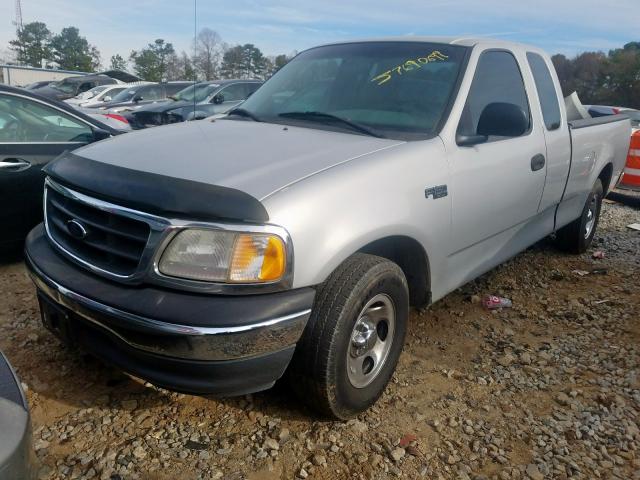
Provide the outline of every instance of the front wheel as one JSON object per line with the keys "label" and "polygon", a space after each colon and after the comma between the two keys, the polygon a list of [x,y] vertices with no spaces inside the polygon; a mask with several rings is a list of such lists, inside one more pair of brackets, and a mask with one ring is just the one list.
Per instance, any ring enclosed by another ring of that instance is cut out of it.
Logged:
{"label": "front wheel", "polygon": [[603,185],[599,178],[594,184],[586,202],[580,217],[559,230],[556,235],[556,239],[559,247],[566,251],[579,254],[585,252],[591,244],[598,224],[603,197]]}
{"label": "front wheel", "polygon": [[409,310],[407,281],[401,269],[394,263],[383,258],[372,255],[358,253],[347,259],[318,289],[311,317],[290,366],[290,377],[293,388],[303,400],[324,415],[339,419],[348,419],[366,410],[381,396],[394,371],[404,343]]}

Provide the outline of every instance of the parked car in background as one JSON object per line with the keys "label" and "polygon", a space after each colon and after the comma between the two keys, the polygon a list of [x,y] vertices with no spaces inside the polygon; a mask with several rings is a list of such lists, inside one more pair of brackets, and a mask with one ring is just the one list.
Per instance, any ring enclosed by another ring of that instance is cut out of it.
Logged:
{"label": "parked car in background", "polygon": [[71,151],[81,146],[121,133],[121,131],[95,117],[81,113],[65,103],[45,98],[24,89],[0,85],[0,224],[2,228],[0,239],[0,248],[8,248],[21,244],[28,231],[42,219],[42,194],[44,175],[41,168],[64,151]]}
{"label": "parked car in background", "polygon": [[76,107],[88,107],[96,105],[101,105],[106,102],[108,102],[119,93],[127,88],[127,85],[119,84],[114,85],[108,85],[98,86],[86,92],[80,94],[75,97],[65,100],[66,103]]}
{"label": "parked car in background", "polygon": [[132,86],[122,91],[118,94],[109,102],[99,105],[88,107],[103,110],[107,110],[111,113],[119,113],[125,111],[137,109],[145,105],[165,100],[170,96],[174,95],[183,89],[194,83],[190,82],[177,81],[173,82],[145,84]]}
{"label": "parked car in background", "polygon": [[43,96],[58,100],[65,100],[76,96],[81,93],[88,91],[97,86],[117,84],[117,80],[108,76],[100,74],[93,74],[89,75],[85,75],[69,77],[57,82],[53,82],[43,87],[33,90]]}
{"label": "parked car in background", "polygon": [[31,83],[23,87],[24,89],[29,90],[33,90],[41,88],[46,86],[53,82],[49,80],[45,81],[39,81]]}
{"label": "parked car in background", "polygon": [[203,82],[187,87],[165,101],[144,106],[135,110],[122,113],[133,129],[137,129],[192,120],[204,119],[213,115],[224,114],[241,103],[258,89],[264,82],[256,80],[220,80],[218,81]]}
{"label": "parked car in background", "polygon": [[2,352],[0,352],[0,480],[29,480],[35,478],[34,456],[32,445],[32,435],[29,408],[21,385],[10,364]]}
{"label": "parked car in background", "polygon": [[603,116],[622,114],[626,115],[630,118],[632,127],[635,130],[640,129],[640,110],[623,107],[619,107],[595,105],[589,105],[584,107],[586,107],[590,115],[595,118]]}
{"label": "parked car in background", "polygon": [[362,413],[379,398],[394,373],[408,327],[409,305],[427,306],[554,232],[559,247],[574,253],[585,252],[595,235],[603,198],[621,174],[629,146],[630,122],[624,115],[568,121],[560,86],[550,57],[537,47],[490,39],[403,37],[390,39],[345,42],[308,49],[291,60],[240,106],[216,122],[190,122],[136,132],[59,157],[46,168],[45,221],[28,235],[24,261],[36,285],[46,327],[113,365],[158,385],[182,391],[228,395],[269,389],[289,368],[289,378],[298,396],[325,415],[343,419]]}

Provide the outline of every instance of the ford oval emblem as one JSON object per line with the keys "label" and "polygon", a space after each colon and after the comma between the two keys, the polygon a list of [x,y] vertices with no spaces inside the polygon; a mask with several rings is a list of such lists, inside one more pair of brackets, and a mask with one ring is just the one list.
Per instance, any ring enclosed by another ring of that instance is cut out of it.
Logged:
{"label": "ford oval emblem", "polygon": [[68,231],[71,236],[79,240],[86,238],[88,232],[84,225],[79,221],[75,219],[72,219],[66,222],[66,226]]}

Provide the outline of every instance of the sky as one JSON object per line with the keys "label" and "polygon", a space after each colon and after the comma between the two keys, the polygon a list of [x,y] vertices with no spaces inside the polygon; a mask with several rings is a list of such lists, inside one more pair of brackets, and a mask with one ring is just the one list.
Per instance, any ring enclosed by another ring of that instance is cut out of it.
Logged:
{"label": "sky", "polygon": [[[433,0],[275,0],[271,1],[241,0],[197,0],[197,14],[194,16],[194,0],[22,0],[23,22],[42,21],[55,33],[67,26],[78,26],[81,34],[100,50],[103,63],[108,65],[111,55],[118,53],[127,58],[132,50],[139,50],[158,37],[172,43],[177,51],[191,49],[195,19],[197,29],[207,27],[217,31],[228,45],[253,43],[268,55],[300,51],[315,45],[346,39],[386,36],[421,35],[488,36],[534,44],[552,53],[562,53],[571,56],[583,51],[603,50],[620,47],[630,41],[640,41],[640,11],[637,0],[529,0]],[[0,52],[5,51],[15,34],[15,13],[14,0],[0,0]]]}

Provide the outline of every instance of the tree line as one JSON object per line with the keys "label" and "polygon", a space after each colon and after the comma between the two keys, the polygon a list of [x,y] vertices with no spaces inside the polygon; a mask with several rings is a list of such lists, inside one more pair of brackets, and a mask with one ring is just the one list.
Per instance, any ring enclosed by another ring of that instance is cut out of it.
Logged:
{"label": "tree line", "polygon": [[85,37],[80,36],[79,29],[75,27],[67,27],[62,29],[60,33],[54,35],[43,22],[30,22],[17,31],[16,39],[9,41],[9,49],[14,52],[18,64],[36,67],[40,67],[50,62],[54,62],[62,69],[78,71],[95,71],[100,65],[100,54],[96,47],[89,44]]}
{"label": "tree line", "polygon": [[611,50],[607,53],[601,52],[584,52],[571,59],[559,54],[552,57],[564,95],[568,95],[576,91],[584,104],[596,104],[626,107],[640,109],[640,42],[629,42],[621,48]]}
{"label": "tree line", "polygon": [[[218,33],[208,28],[203,28],[194,39],[194,54],[188,54],[184,51],[178,53],[172,43],[157,39],[139,50],[133,50],[126,58],[119,54],[113,55],[107,68],[126,71],[131,70],[138,76],[146,81],[197,80],[209,80],[221,78],[247,78],[266,79],[285,64],[295,53],[288,55],[266,56],[253,44],[231,46],[224,42]],[[99,71],[102,67],[100,52],[84,38],[76,27],[66,27],[56,35],[42,22],[30,22],[17,31],[15,39],[9,42],[9,48],[13,53],[18,64],[36,67],[46,66],[50,67],[53,61],[60,69],[89,72]]]}
{"label": "tree line", "polygon": [[[204,27],[197,35],[194,41],[194,53],[177,52],[171,43],[159,38],[139,50],[133,50],[127,57],[117,54],[111,57],[108,68],[132,71],[147,81],[178,80],[210,80],[220,78],[251,78],[266,79],[285,64],[295,53],[288,55],[266,56],[253,44],[230,46],[213,30]],[[559,53],[552,58],[565,96],[576,91],[584,104],[606,104],[640,109],[640,42],[630,42],[620,48],[605,52],[584,52],[571,59]],[[43,22],[26,23],[18,32],[15,39],[9,42],[9,48],[14,54],[18,64],[40,67],[43,63],[54,62],[62,69],[92,72],[101,69],[101,58],[98,49],[81,36],[77,27],[69,26],[54,35]]]}

